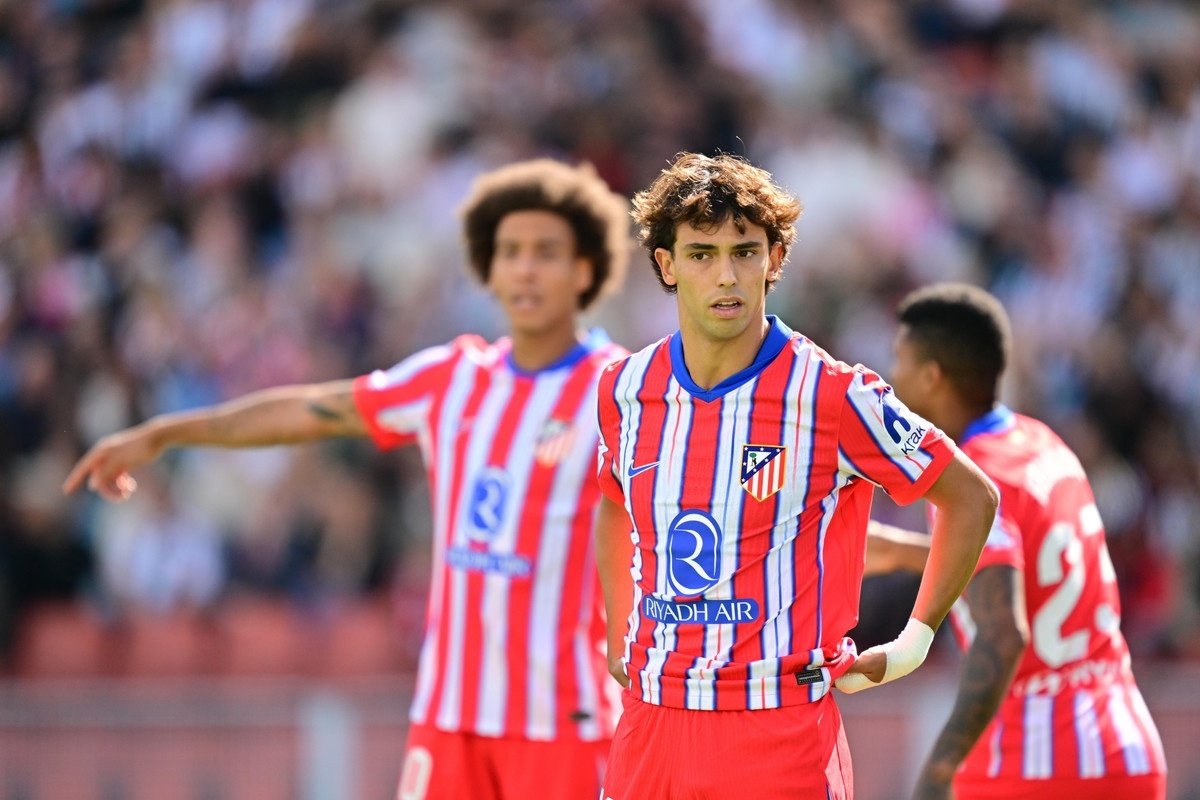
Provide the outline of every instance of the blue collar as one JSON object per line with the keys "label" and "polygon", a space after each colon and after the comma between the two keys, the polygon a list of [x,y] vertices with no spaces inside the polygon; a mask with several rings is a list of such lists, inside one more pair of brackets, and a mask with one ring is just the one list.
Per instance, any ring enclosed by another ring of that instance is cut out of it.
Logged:
{"label": "blue collar", "polygon": [[1002,404],[997,404],[992,410],[971,422],[964,430],[957,444],[963,445],[972,438],[978,435],[1001,432],[1011,429],[1015,424],[1015,416],[1009,408]]}
{"label": "blue collar", "polygon": [[723,380],[710,389],[706,390],[701,388],[695,383],[687,369],[684,357],[682,340],[679,330],[672,334],[670,345],[670,352],[673,374],[675,378],[688,393],[696,399],[707,402],[714,400],[737,388],[753,378],[774,360],[792,338],[793,332],[774,315],[767,315],[768,331],[752,363],[747,367]]}
{"label": "blue collar", "polygon": [[611,341],[603,329],[597,327],[589,330],[584,340],[574,346],[556,361],[539,369],[533,370],[524,369],[518,366],[513,359],[511,348],[505,355],[506,364],[517,376],[530,377],[535,377],[541,374],[575,365],[595,350],[607,344]]}

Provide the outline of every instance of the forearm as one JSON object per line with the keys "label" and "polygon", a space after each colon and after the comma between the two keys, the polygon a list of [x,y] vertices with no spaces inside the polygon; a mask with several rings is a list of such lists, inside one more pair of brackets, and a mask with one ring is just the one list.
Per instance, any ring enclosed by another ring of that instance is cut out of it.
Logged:
{"label": "forearm", "polygon": [[366,430],[353,404],[349,380],[334,383],[273,388],[256,392],[212,407],[157,416],[139,426],[160,450],[184,446],[253,447],[300,443],[334,436],[362,434]]}
{"label": "forearm", "polygon": [[631,569],[633,545],[630,536],[631,527],[625,509],[605,497],[601,502],[596,531],[596,560],[603,593],[606,613],[606,641],[610,665],[624,653],[625,641],[629,617],[632,610],[634,589]]}
{"label": "forearm", "polygon": [[1010,567],[998,566],[982,570],[967,589],[967,598],[976,626],[975,637],[965,657],[954,707],[932,750],[922,775],[916,798],[939,798],[945,796],[938,788],[948,785],[958,767],[978,741],[999,707],[1022,657],[1028,638],[1025,622],[1020,572]]}

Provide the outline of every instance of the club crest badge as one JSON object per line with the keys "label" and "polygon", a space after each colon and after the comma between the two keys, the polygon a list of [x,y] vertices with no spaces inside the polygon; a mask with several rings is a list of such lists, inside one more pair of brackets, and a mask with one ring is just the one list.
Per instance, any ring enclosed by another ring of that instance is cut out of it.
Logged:
{"label": "club crest badge", "polygon": [[784,484],[786,457],[786,446],[745,444],[743,448],[741,466],[741,485],[755,499],[762,502],[780,490]]}
{"label": "club crest badge", "polygon": [[574,441],[574,429],[570,423],[559,419],[551,418],[544,425],[538,437],[535,447],[535,457],[539,464],[548,467],[556,465],[568,454]]}

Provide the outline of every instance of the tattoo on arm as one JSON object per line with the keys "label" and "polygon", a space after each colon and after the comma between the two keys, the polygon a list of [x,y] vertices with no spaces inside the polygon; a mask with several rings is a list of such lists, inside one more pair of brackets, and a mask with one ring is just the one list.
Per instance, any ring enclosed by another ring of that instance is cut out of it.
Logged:
{"label": "tattoo on arm", "polygon": [[309,401],[308,406],[309,410],[313,415],[329,421],[341,421],[344,417],[343,413],[322,401]]}
{"label": "tattoo on arm", "polygon": [[994,566],[982,570],[970,583],[965,595],[976,626],[976,635],[966,655],[955,706],[930,755],[929,763],[960,764],[982,734],[998,708],[1019,663],[1026,641],[1021,573],[1010,566]]}

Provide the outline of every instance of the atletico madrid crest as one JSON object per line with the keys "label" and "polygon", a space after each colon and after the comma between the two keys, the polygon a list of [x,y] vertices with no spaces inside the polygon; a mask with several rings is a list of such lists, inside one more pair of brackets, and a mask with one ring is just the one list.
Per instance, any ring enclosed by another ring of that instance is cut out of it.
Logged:
{"label": "atletico madrid crest", "polygon": [[540,464],[547,467],[553,466],[563,459],[570,450],[574,440],[574,430],[568,422],[551,417],[545,424],[536,441],[535,450],[535,457]]}
{"label": "atletico madrid crest", "polygon": [[785,446],[744,444],[741,468],[742,487],[759,502],[763,501],[780,490],[784,482],[786,450]]}

